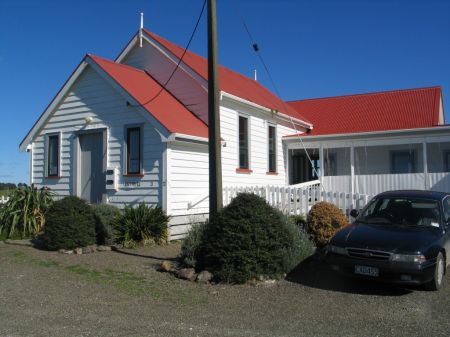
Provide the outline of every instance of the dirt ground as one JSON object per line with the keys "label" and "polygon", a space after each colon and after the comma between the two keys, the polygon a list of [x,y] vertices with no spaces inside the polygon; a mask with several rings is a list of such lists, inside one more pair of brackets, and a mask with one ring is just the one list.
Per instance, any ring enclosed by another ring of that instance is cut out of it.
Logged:
{"label": "dirt ground", "polygon": [[157,272],[156,268],[162,260],[176,257],[180,248],[178,243],[169,246],[117,252],[102,252],[84,255],[67,255],[0,243],[0,336],[159,336],[410,336],[448,336],[450,329],[450,276],[446,277],[446,286],[439,292],[431,292],[418,288],[406,288],[351,279],[331,272],[321,263],[312,259],[301,265],[285,280],[269,285],[203,285],[179,280],[168,274]]}

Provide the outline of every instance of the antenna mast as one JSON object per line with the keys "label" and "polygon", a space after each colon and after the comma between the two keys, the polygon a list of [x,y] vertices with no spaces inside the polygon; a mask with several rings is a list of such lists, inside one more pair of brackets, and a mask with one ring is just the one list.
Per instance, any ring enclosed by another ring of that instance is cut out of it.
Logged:
{"label": "antenna mast", "polygon": [[144,14],[142,11],[140,14],[140,27],[139,32],[140,44],[141,49],[142,47],[142,42],[143,36],[142,31],[144,27]]}

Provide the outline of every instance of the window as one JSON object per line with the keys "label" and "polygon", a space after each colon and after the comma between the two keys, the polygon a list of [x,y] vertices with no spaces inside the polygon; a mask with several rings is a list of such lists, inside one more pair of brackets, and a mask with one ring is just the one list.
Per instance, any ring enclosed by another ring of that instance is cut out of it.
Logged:
{"label": "window", "polygon": [[447,222],[449,221],[450,217],[450,197],[447,197],[444,201],[444,221]]}
{"label": "window", "polygon": [[48,137],[47,160],[47,176],[50,177],[55,177],[59,176],[59,135],[50,135]]}
{"label": "window", "polygon": [[274,126],[269,125],[268,128],[268,171],[271,172],[275,172],[277,171],[276,158],[276,127]]}
{"label": "window", "polygon": [[324,175],[327,176],[337,176],[336,156],[335,152],[331,154],[327,154],[324,159]]}
{"label": "window", "polygon": [[127,129],[126,142],[126,152],[127,160],[126,162],[127,174],[141,174],[141,131],[140,127],[133,127]]}
{"label": "window", "polygon": [[444,151],[443,157],[444,165],[444,172],[450,172],[450,151]]}
{"label": "window", "polygon": [[391,173],[395,174],[408,173],[414,173],[415,171],[414,151],[395,151],[391,153]]}
{"label": "window", "polygon": [[242,169],[249,169],[249,160],[248,127],[248,119],[245,117],[239,116],[239,168]]}

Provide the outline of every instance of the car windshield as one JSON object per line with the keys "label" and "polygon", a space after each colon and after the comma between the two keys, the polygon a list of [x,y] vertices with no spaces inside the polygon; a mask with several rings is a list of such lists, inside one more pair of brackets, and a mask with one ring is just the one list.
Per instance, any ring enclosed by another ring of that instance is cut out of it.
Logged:
{"label": "car windshield", "polygon": [[359,222],[413,226],[439,227],[440,214],[438,201],[434,200],[402,197],[381,197],[377,198],[374,198],[370,203],[363,211],[358,218]]}

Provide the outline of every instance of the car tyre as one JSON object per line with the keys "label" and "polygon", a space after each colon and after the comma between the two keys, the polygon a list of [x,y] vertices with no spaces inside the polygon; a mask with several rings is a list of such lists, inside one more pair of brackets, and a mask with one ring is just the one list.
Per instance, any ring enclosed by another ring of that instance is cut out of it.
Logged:
{"label": "car tyre", "polygon": [[445,261],[442,253],[440,252],[436,258],[436,262],[434,276],[433,280],[426,284],[426,286],[429,290],[433,290],[434,291],[439,290],[442,286],[444,281],[445,269]]}

